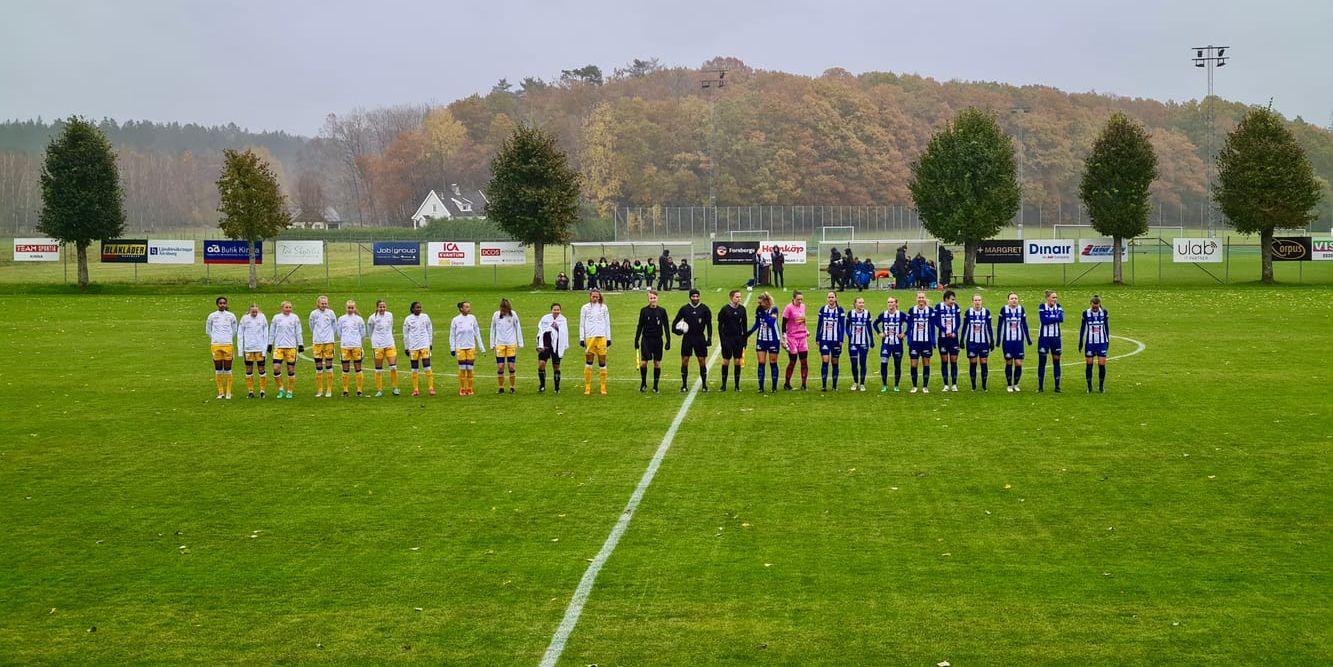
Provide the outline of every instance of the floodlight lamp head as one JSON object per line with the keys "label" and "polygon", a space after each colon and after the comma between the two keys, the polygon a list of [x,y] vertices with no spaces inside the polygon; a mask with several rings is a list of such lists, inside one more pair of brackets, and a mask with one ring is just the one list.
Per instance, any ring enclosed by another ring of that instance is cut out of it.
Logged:
{"label": "floodlight lamp head", "polygon": [[1219,48],[1217,54],[1219,57],[1223,56],[1225,53],[1226,49],[1224,46],[1223,48]]}

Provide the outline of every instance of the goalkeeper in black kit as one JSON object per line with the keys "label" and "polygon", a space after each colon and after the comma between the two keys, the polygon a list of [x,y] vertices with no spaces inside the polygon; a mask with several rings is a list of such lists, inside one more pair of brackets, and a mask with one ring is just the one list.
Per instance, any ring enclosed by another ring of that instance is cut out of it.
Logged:
{"label": "goalkeeper in black kit", "polygon": [[681,346],[681,393],[688,391],[688,362],[691,355],[696,357],[700,375],[701,391],[707,392],[707,354],[712,341],[713,316],[709,307],[701,302],[699,289],[691,289],[689,293],[689,302],[681,306],[672,322],[673,329],[682,335]]}
{"label": "goalkeeper in black kit", "polygon": [[729,302],[721,308],[717,314],[717,326],[721,344],[722,371],[721,390],[726,392],[728,379],[728,371],[732,369],[735,391],[741,391],[740,375],[743,366],[749,328],[747,311],[741,304],[740,290],[732,290],[729,294]]}
{"label": "goalkeeper in black kit", "polygon": [[647,388],[648,363],[652,362],[653,370],[652,392],[658,392],[664,348],[670,350],[669,315],[665,309],[658,305],[658,293],[654,290],[648,290],[648,305],[641,309],[634,339],[634,348],[638,350],[641,379],[640,392],[645,392]]}

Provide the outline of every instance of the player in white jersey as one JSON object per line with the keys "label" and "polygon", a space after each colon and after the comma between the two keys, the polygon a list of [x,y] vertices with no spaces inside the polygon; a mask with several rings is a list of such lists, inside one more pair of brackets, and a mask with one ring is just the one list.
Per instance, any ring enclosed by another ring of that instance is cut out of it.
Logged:
{"label": "player in white jersey", "polygon": [[1101,298],[1095,294],[1090,301],[1090,307],[1084,311],[1080,327],[1079,348],[1085,355],[1085,375],[1088,393],[1092,392],[1092,369],[1095,359],[1098,367],[1099,379],[1098,388],[1099,392],[1104,392],[1104,384],[1106,376],[1106,364],[1109,347],[1109,314],[1101,305]]}
{"label": "player in white jersey", "polygon": [[580,311],[579,346],[585,348],[584,396],[590,395],[592,383],[592,366],[595,357],[599,367],[600,391],[602,395],[607,395],[607,370],[606,363],[608,350],[611,345],[611,333],[609,309],[603,301],[601,292],[595,288],[589,291],[589,302],[583,305]]}
{"label": "player in white jersey", "polygon": [[888,377],[888,363],[892,358],[894,367],[894,379],[892,391],[898,392],[901,378],[901,362],[904,352],[903,341],[906,337],[907,321],[905,313],[898,309],[898,300],[894,297],[887,297],[886,302],[887,309],[878,316],[873,325],[875,330],[881,337],[881,345],[880,349],[881,361],[880,371],[882,384],[881,393],[889,392]]}
{"label": "player in white jersey", "polygon": [[384,387],[383,376],[384,364],[388,364],[391,392],[395,396],[399,395],[397,367],[397,351],[394,339],[394,315],[388,311],[385,301],[379,299],[376,304],[376,311],[366,321],[374,357],[375,373],[376,397],[382,397]]}
{"label": "player in white jersey", "polygon": [[865,306],[865,298],[857,296],[854,300],[852,310],[848,311],[846,318],[846,336],[848,344],[848,351],[852,366],[853,378],[852,391],[866,391],[866,383],[868,351],[874,341],[872,316]]}
{"label": "player in white jersey", "polygon": [[537,326],[537,338],[539,393],[544,393],[546,388],[546,369],[548,362],[552,364],[554,376],[554,392],[559,394],[561,377],[560,363],[569,346],[569,327],[567,319],[562,314],[562,306],[558,303],[553,303],[549,312],[541,318]]}
{"label": "player in white jersey", "polygon": [[366,321],[358,314],[356,302],[350,299],[345,304],[346,314],[338,318],[337,324],[338,338],[340,346],[342,397],[348,397],[350,374],[354,366],[355,372],[356,396],[363,397],[364,381],[362,368],[364,353],[363,345],[367,334]]}
{"label": "player in white jersey", "polygon": [[255,365],[258,365],[259,385],[259,396],[262,400],[266,395],[267,377],[265,367],[270,338],[269,323],[257,304],[251,303],[247,314],[240,318],[237,331],[237,341],[245,366],[245,376],[248,398],[254,398],[255,381],[254,376]]}
{"label": "player in white jersey", "polygon": [[921,365],[922,384],[921,388],[923,393],[929,393],[930,365],[932,354],[936,344],[936,325],[934,312],[929,305],[924,291],[917,291],[916,304],[907,311],[907,339],[911,370],[912,386],[911,393],[917,393],[918,364]]}
{"label": "player in white jersey", "polygon": [[1019,303],[1017,293],[1008,293],[1007,305],[1003,306],[997,315],[996,327],[996,337],[1000,342],[1006,365],[1005,372],[1008,392],[1019,392],[1023,360],[1025,356],[1025,346],[1032,343],[1025,311]]}
{"label": "player in white jersey", "polygon": [[433,348],[433,324],[429,316],[423,312],[422,304],[418,301],[413,301],[409,307],[410,315],[404,319],[402,328],[404,347],[409,357],[411,368],[412,397],[420,397],[419,368],[423,369],[427,382],[428,394],[432,396],[436,395],[431,364],[431,355]]}
{"label": "player in white jersey", "polygon": [[959,330],[961,323],[961,315],[954,290],[946,290],[942,296],[942,301],[933,309],[938,331],[938,348],[941,359],[940,370],[944,382],[943,391],[958,391],[957,384],[958,367],[957,362],[960,346]]}
{"label": "player in white jersey", "polygon": [[971,308],[964,311],[962,329],[966,342],[966,353],[969,363],[971,386],[973,392],[977,390],[978,365],[980,368],[982,392],[988,391],[988,360],[990,351],[995,348],[995,340],[992,329],[992,317],[990,311],[983,306],[982,295],[973,295]]}
{"label": "player in white jersey", "polygon": [[285,398],[292,399],[294,395],[297,357],[304,349],[302,326],[300,318],[292,312],[292,305],[290,301],[282,301],[281,312],[273,317],[269,327],[271,350],[273,354],[273,369],[275,384],[278,389],[277,399],[284,398],[284,388],[282,380],[282,365],[286,363],[286,377]]}
{"label": "player in white jersey", "polygon": [[235,348],[235,340],[237,332],[237,318],[228,309],[229,303],[227,298],[219,296],[215,301],[216,310],[206,318],[206,333],[210,339],[210,354],[213,361],[218,399],[229,399],[231,395],[231,377]]}
{"label": "player in white jersey", "polygon": [[1058,301],[1058,294],[1052,290],[1046,290],[1044,302],[1038,306],[1039,315],[1038,358],[1038,392],[1044,392],[1045,369],[1049,353],[1053,362],[1052,371],[1055,393],[1061,393],[1061,325],[1064,321],[1064,312]]}
{"label": "player in white jersey", "polygon": [[513,311],[511,303],[507,298],[502,298],[498,309],[492,316],[490,332],[490,343],[495,355],[497,366],[498,393],[504,393],[506,372],[508,372],[508,390],[510,394],[515,393],[517,351],[525,346],[518,314]]}
{"label": "player in white jersey", "polygon": [[334,382],[333,373],[335,344],[337,328],[337,315],[329,306],[328,296],[322,295],[316,299],[316,308],[308,315],[307,322],[311,332],[312,354],[314,360],[316,385],[317,390],[316,397],[332,397]]}
{"label": "player in white jersey", "polygon": [[470,302],[462,301],[457,304],[459,314],[452,319],[450,326],[450,347],[451,355],[456,357],[459,370],[459,396],[467,396],[474,394],[473,382],[475,377],[475,363],[479,350],[483,353],[486,349],[477,319],[471,312]]}

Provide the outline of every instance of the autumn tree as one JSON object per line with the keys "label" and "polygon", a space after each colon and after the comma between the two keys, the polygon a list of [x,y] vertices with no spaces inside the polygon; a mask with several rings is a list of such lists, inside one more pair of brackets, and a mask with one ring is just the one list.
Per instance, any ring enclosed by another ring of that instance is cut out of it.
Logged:
{"label": "autumn tree", "polygon": [[534,271],[533,286],[544,286],[544,252],[546,244],[560,244],[568,242],[572,227],[578,220],[579,176],[568,164],[567,156],[557,148],[554,137],[539,128],[519,126],[501,147],[491,164],[492,179],[487,189],[489,203],[485,212],[503,231],[524,244],[532,246],[534,253]]}
{"label": "autumn tree", "polygon": [[963,245],[965,250],[964,284],[974,284],[975,255],[980,242],[996,235],[1017,212],[1020,204],[1020,191],[1016,176],[1013,145],[1009,137],[1001,131],[994,115],[974,107],[966,108],[931,138],[925,150],[913,164],[909,188],[925,229],[942,242]]}
{"label": "autumn tree", "polygon": [[89,283],[87,249],[92,242],[118,237],[124,229],[123,191],[119,179],[116,157],[106,136],[90,122],[76,115],[67,120],[61,134],[47,146],[45,164],[40,177],[42,206],[38,230],[63,243],[74,244],[76,251],[79,289],[86,289]]}
{"label": "autumn tree", "polygon": [[1093,229],[1113,239],[1113,283],[1123,284],[1122,247],[1125,239],[1132,239],[1147,232],[1151,210],[1150,187],[1157,176],[1157,159],[1148,134],[1143,126],[1118,111],[1110,117],[1087,157],[1080,188],[1080,196],[1086,207]]}
{"label": "autumn tree", "polygon": [[1274,283],[1271,246],[1275,228],[1304,228],[1315,219],[1313,211],[1320,199],[1320,186],[1314,175],[1310,161],[1279,114],[1268,108],[1252,108],[1226,139],[1216,158],[1218,171],[1213,198],[1236,230],[1246,234],[1260,233],[1261,257],[1261,280],[1265,283]]}
{"label": "autumn tree", "polygon": [[249,249],[249,288],[257,289],[258,282],[255,261],[255,245],[265,239],[274,237],[291,224],[290,214],[274,173],[268,163],[249,149],[242,152],[229,148],[224,153],[223,169],[217,181],[220,203],[218,210],[221,215],[219,226],[227,238],[247,240]]}

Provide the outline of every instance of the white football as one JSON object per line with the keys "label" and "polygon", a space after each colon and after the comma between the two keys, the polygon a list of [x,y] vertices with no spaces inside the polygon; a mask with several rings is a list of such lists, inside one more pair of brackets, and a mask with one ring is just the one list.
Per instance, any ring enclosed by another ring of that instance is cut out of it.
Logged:
{"label": "white football", "polygon": [[747,292],[752,292],[754,288],[750,285],[746,285],[748,286],[746,288]]}
{"label": "white football", "polygon": [[689,330],[689,325],[687,321],[682,320],[676,324],[675,329],[678,333],[683,334],[687,333]]}

